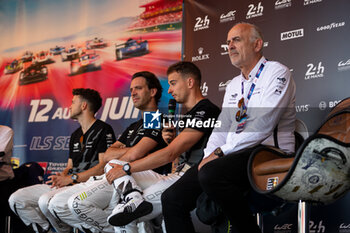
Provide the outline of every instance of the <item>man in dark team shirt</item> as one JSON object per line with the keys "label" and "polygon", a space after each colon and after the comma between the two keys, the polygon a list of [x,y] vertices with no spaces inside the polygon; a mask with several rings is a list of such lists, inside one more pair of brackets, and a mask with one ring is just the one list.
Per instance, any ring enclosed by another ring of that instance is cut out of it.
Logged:
{"label": "man in dark team shirt", "polygon": [[[87,184],[76,193],[67,199],[71,214],[65,214],[70,217],[65,219],[69,224],[86,232],[114,232],[113,227],[107,222],[107,218],[111,213],[113,209],[117,204],[120,198],[119,192],[115,192],[113,186],[108,183],[107,179],[104,176],[103,179]],[[115,163],[124,164],[141,158],[148,154],[167,146],[162,137],[161,129],[145,129],[143,126],[143,118],[127,127],[120,137],[103,155],[105,161],[107,162],[111,160]],[[132,77],[130,87],[131,97],[135,107],[140,110],[143,117],[143,112],[148,111],[155,112],[162,94],[162,87],[157,77],[151,72],[144,71],[135,73]],[[166,164],[163,166],[156,166],[154,174],[159,175],[171,171],[171,164]],[[107,169],[112,169],[109,165]]]}
{"label": "man in dark team shirt", "polygon": [[[120,228],[124,228],[124,232],[135,232],[135,226],[139,218],[145,216],[138,221],[151,219],[161,214],[161,193],[181,177],[191,165],[200,163],[201,157],[197,157],[198,153],[203,154],[202,150],[213,128],[212,124],[206,124],[210,121],[215,123],[216,119],[220,112],[219,108],[203,97],[200,89],[201,77],[200,70],[193,63],[187,62],[179,62],[169,67],[167,72],[168,78],[168,82],[170,86],[168,91],[178,103],[181,103],[188,112],[184,114],[185,118],[179,120],[178,124],[181,132],[167,147],[149,154],[143,158],[127,163],[122,166],[110,162],[106,167],[111,166],[115,168],[107,170],[107,179],[121,194],[123,201],[114,208],[113,212],[108,218],[109,223]],[[178,171],[166,176],[162,176],[150,170],[168,163],[181,156],[185,152],[184,159]],[[192,160],[192,155],[196,158]]]}
{"label": "man in dark team shirt", "polygon": [[27,225],[31,225],[36,232],[50,232],[50,224],[55,228],[57,232],[69,232],[71,227],[59,219],[55,213],[51,213],[48,208],[50,202],[55,202],[54,199],[60,195],[67,195],[72,192],[78,192],[75,189],[76,183],[87,181],[91,176],[103,174],[104,162],[99,154],[104,152],[115,140],[114,132],[111,126],[95,118],[95,114],[102,105],[102,100],[99,93],[96,90],[79,88],[81,89],[74,89],[72,103],[70,107],[70,117],[77,120],[81,126],[71,135],[70,142],[69,159],[66,167],[62,172],[49,177],[49,181],[45,184],[39,184],[20,189],[11,195],[9,202],[11,208],[22,220]]}

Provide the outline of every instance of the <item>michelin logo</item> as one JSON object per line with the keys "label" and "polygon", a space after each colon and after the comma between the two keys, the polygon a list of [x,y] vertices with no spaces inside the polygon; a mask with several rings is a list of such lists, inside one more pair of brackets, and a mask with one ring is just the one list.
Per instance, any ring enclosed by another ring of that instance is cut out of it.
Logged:
{"label": "michelin logo", "polygon": [[161,127],[161,114],[158,109],[156,112],[144,112],[144,120],[143,125],[144,129],[160,129]]}

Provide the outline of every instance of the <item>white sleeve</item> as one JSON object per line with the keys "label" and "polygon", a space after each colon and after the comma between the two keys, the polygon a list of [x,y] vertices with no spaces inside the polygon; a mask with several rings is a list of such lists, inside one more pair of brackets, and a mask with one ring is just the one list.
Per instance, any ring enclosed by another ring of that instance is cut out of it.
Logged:
{"label": "white sleeve", "polygon": [[[295,100],[295,86],[294,82],[291,78],[291,74],[287,68],[279,65],[277,68],[271,67],[270,74],[262,94],[260,98],[260,101],[257,107],[248,108],[247,114],[249,115],[244,129],[241,133],[229,132],[225,145],[220,146],[225,155],[245,148],[252,147],[259,144],[273,133],[274,130],[286,108],[290,106],[290,102]],[[284,80],[284,83],[279,82],[279,80]]]}
{"label": "white sleeve", "polygon": [[13,143],[13,133],[12,129],[6,126],[1,126],[0,124],[0,152],[4,152],[7,154],[11,152],[12,151]]}

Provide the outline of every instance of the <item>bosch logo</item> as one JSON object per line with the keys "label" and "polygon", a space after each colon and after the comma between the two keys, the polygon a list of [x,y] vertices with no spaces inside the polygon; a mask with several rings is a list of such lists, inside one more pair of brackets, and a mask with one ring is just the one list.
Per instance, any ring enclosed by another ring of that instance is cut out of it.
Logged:
{"label": "bosch logo", "polygon": [[319,109],[323,111],[324,110],[327,108],[327,103],[325,101],[321,101],[319,104]]}

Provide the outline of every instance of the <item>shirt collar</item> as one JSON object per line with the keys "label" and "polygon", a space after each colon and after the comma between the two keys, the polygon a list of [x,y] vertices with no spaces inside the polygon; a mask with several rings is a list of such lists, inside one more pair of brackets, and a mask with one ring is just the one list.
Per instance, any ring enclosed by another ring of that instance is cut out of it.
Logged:
{"label": "shirt collar", "polygon": [[248,76],[250,78],[247,80],[245,79],[242,73],[241,72],[241,77],[243,81],[250,82],[252,82],[254,79],[258,70],[260,67],[260,66],[266,59],[263,55],[261,58],[254,67],[251,71]]}

